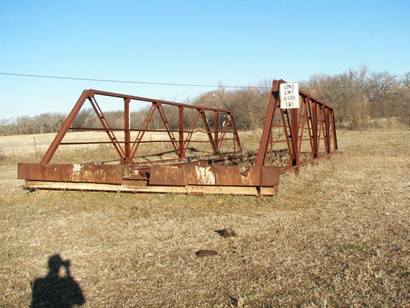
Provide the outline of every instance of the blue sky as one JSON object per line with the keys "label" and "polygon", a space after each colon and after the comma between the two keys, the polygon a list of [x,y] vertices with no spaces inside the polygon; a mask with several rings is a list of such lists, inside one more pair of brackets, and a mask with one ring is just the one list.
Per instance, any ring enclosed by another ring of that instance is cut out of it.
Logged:
{"label": "blue sky", "polygon": [[[183,83],[230,84],[244,85],[255,84],[264,79],[282,78],[289,81],[307,80],[314,73],[334,74],[365,64],[373,71],[387,71],[399,75],[410,70],[410,1],[217,1],[22,1],[2,0],[0,4],[0,72],[74,76],[94,78]],[[0,75],[0,119],[51,112],[68,112],[84,88],[94,88],[152,97],[182,101],[206,91],[202,88],[138,85],[9,77]]]}

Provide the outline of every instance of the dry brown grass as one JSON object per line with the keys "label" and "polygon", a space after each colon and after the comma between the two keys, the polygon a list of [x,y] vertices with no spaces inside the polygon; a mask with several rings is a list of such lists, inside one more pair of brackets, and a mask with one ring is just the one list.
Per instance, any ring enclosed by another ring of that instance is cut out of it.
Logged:
{"label": "dry brown grass", "polygon": [[[39,162],[41,158],[54,138],[56,134],[45,134],[0,136],[0,164],[14,164],[20,161],[29,162]],[[118,155],[111,144],[81,144],[79,145],[60,145],[57,150],[51,162],[78,163],[107,161],[118,160]],[[200,132],[195,132],[192,137],[190,145],[189,143],[187,154],[193,156],[198,155],[211,154],[212,150],[208,142],[202,142],[208,140],[207,134]],[[68,132],[62,142],[86,142],[99,141],[108,142],[109,140],[105,132]],[[144,156],[148,154],[168,152],[174,150],[170,142],[166,143],[155,142],[151,144],[147,143],[139,145],[137,156]],[[169,136],[163,132],[146,132],[142,141],[154,141],[163,140],[170,141]],[[246,131],[241,133],[243,138],[250,140],[250,145],[254,150],[257,143],[249,139],[255,133]],[[223,142],[222,151],[233,151],[233,145],[231,140]],[[172,158],[177,158],[176,155],[171,154],[160,157],[155,155],[149,159]],[[131,140],[134,141],[137,135],[135,131],[131,135]],[[117,137],[121,140],[121,133],[117,132]],[[227,134],[225,138],[231,137],[231,134]],[[203,141],[198,144],[193,141]],[[196,151],[190,151],[192,147]]]}
{"label": "dry brown grass", "polygon": [[[71,260],[73,275],[83,290],[88,307],[153,306],[223,306],[237,305],[243,307],[300,305],[305,306],[384,306],[406,306],[410,301],[410,157],[410,130],[376,130],[363,132],[345,131],[338,133],[341,153],[315,167],[305,167],[299,176],[282,176],[278,194],[273,197],[260,198],[231,196],[155,195],[49,191],[25,192],[18,187],[19,183],[15,178],[15,165],[0,165],[0,285],[1,289],[0,306],[27,306],[31,298],[31,281],[47,273],[47,258],[56,253]],[[231,228],[238,234],[234,237],[224,238],[213,231],[221,228]],[[199,258],[194,253],[200,249],[216,250],[218,256]]]}

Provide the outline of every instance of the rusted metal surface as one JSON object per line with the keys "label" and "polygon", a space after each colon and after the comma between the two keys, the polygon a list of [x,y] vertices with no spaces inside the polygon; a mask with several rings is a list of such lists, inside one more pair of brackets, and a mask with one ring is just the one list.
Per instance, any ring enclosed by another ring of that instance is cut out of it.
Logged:
{"label": "rusted metal surface", "polygon": [[18,178],[29,180],[41,180],[61,182],[77,182],[98,183],[121,184],[123,177],[123,169],[121,165],[71,164],[46,164],[24,163],[18,163]]}
{"label": "rusted metal surface", "polygon": [[[258,154],[256,160],[256,166],[264,166],[266,157],[269,153],[269,143],[273,144],[281,142],[286,142],[288,148],[289,160],[289,165],[282,168],[287,171],[292,167],[297,168],[307,163],[328,155],[337,150],[337,140],[333,109],[310,95],[303,90],[299,91],[301,107],[297,109],[280,109],[279,94],[279,84],[286,82],[282,80],[275,80],[272,84],[272,90],[270,93],[269,98],[262,136],[260,140],[260,144]],[[275,116],[279,118],[283,129],[284,137],[281,139],[272,138],[272,130]],[[303,155],[308,158],[302,158],[302,141],[309,141],[310,146],[309,151],[309,155]],[[324,151],[319,152],[322,146]]]}
{"label": "rusted metal surface", "polygon": [[[26,187],[75,189],[140,192],[226,193],[270,195],[277,190],[280,174],[294,170],[323,158],[328,158],[337,148],[336,130],[333,109],[304,91],[300,91],[300,109],[280,109],[279,94],[279,86],[284,80],[274,80],[269,94],[264,124],[258,151],[243,151],[233,113],[223,109],[192,105],[97,90],[84,90],[39,164],[18,163],[18,178],[26,179]],[[58,148],[65,145],[100,144],[112,144],[118,158],[117,162],[112,163],[62,164],[50,163]],[[123,127],[112,127],[97,101],[101,97],[123,99]],[[71,130],[84,130],[105,131],[108,141],[63,142],[64,136]],[[98,119],[101,127],[72,127],[76,117],[86,102],[89,102]],[[138,102],[150,103],[139,128],[135,128],[131,119],[131,105]],[[157,154],[144,155],[144,161],[137,155],[144,144],[169,144],[170,150]],[[209,144],[210,152],[205,155],[188,155],[189,151],[193,152],[192,144]],[[162,132],[166,139],[147,140],[147,133],[157,133]],[[163,129],[150,127],[156,115],[162,125]],[[176,111],[172,124],[167,112],[172,109]],[[148,159],[163,154],[172,155],[156,160]],[[201,140],[196,140],[193,136],[200,133],[205,137]],[[227,150],[228,142],[231,147]]]}
{"label": "rusted metal surface", "polygon": [[279,168],[269,167],[265,167],[261,168],[255,167],[246,168],[233,166],[209,165],[194,165],[184,164],[176,166],[155,166],[151,168],[151,172],[149,180],[149,185],[169,185],[184,186],[188,185],[231,186],[263,186],[272,187],[278,184],[279,174]]}

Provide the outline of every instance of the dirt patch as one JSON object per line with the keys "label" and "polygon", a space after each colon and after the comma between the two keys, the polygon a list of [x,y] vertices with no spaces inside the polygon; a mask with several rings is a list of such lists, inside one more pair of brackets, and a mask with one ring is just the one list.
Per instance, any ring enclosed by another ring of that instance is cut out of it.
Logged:
{"label": "dirt patch", "polygon": [[199,250],[195,252],[195,255],[198,257],[209,257],[216,256],[217,254],[217,252],[213,250]]}
{"label": "dirt patch", "polygon": [[221,229],[215,230],[216,233],[222,237],[226,238],[230,237],[234,237],[238,235],[237,234],[234,230],[230,228],[225,228],[227,229]]}

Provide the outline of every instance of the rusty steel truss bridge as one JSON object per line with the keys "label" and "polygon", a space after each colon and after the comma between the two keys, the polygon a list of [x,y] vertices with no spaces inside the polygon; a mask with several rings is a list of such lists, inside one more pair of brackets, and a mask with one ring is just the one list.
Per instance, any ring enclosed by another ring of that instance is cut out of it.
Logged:
{"label": "rusty steel truss bridge", "polygon": [[[242,194],[247,195],[273,195],[277,190],[280,174],[298,170],[301,166],[313,163],[328,157],[337,150],[336,130],[333,109],[304,91],[299,91],[300,109],[280,109],[279,87],[283,80],[274,80],[269,94],[262,133],[256,150],[245,150],[238,132],[234,113],[228,110],[181,103],[90,89],[83,92],[63,123],[60,129],[39,163],[26,163],[22,162],[18,164],[18,178],[25,180],[24,188],[31,189],[92,190],[123,192],[198,193]],[[116,160],[106,161],[94,161],[83,163],[53,163],[53,158],[60,147],[65,145],[90,146],[111,146],[116,156]],[[102,98],[119,100],[123,107],[121,127],[113,127],[97,101]],[[64,137],[71,132],[80,130],[106,134],[107,141],[66,142]],[[100,127],[79,127],[73,124],[87,101],[95,113]],[[145,117],[137,123],[131,120],[131,104],[146,103]],[[160,149],[151,145],[165,144],[169,150],[164,153],[151,153]],[[207,147],[208,151],[199,150],[192,146],[197,144],[199,148]],[[157,128],[152,128],[154,121]],[[169,120],[172,113],[173,121]]]}

